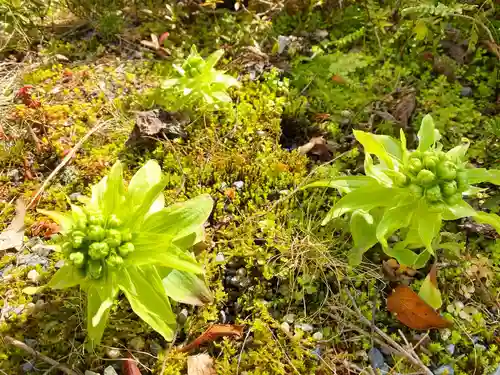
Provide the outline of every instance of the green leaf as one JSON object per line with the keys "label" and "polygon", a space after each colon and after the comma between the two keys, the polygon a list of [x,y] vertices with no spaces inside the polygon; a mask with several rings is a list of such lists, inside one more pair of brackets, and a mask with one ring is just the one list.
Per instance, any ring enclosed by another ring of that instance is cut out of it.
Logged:
{"label": "green leaf", "polygon": [[112,167],[107,177],[106,183],[106,187],[102,195],[102,206],[100,203],[100,207],[102,207],[104,215],[107,216],[118,211],[122,208],[124,197],[123,172],[123,168],[121,162],[117,161]]}
{"label": "green leaf", "polygon": [[169,235],[145,232],[139,232],[133,240],[135,250],[126,257],[125,262],[128,265],[138,266],[147,265],[158,265],[166,267],[199,274],[203,272],[202,268],[196,261],[192,255],[180,249],[172,242],[173,238]]}
{"label": "green leaf", "polygon": [[414,29],[413,27],[413,32],[415,35],[416,40],[424,40],[428,33],[428,29],[426,23],[426,21],[422,19],[418,19],[420,20],[417,20]]}
{"label": "green leaf", "polygon": [[393,158],[401,160],[402,154],[401,146],[398,141],[391,137],[383,135],[378,135],[357,130],[354,130],[353,133],[357,140],[361,143],[364,148],[365,153],[374,154],[390,168],[394,168]]}
{"label": "green leaf", "polygon": [[430,149],[432,145],[436,142],[435,131],[435,127],[434,122],[431,116],[428,114],[423,118],[420,129],[418,133],[419,142],[418,151],[424,152]]}
{"label": "green leaf", "polygon": [[459,145],[449,150],[446,154],[449,157],[453,160],[459,161],[463,161],[465,158],[468,149],[470,145],[470,141],[461,145]]}
{"label": "green leaf", "polygon": [[[142,201],[137,207],[133,208],[133,211],[128,215],[128,219],[125,225],[129,227],[131,230],[135,230],[139,228],[143,223],[146,216],[159,197],[162,193],[167,183],[168,182],[166,178],[162,178],[159,182],[151,187],[146,193],[143,197]],[[154,215],[152,213],[149,217]]]}
{"label": "green leaf", "polygon": [[224,54],[224,50],[220,49],[211,54],[205,61],[206,67],[212,70],[223,55]]}
{"label": "green leaf", "polygon": [[388,255],[396,259],[399,263],[412,268],[417,269],[424,267],[427,263],[431,256],[431,253],[427,251],[424,251],[418,254],[407,248],[404,242],[400,241],[401,242],[396,243],[393,248],[389,247],[383,251]]}
{"label": "green leaf", "polygon": [[432,247],[432,242],[436,236],[438,236],[441,227],[442,221],[441,214],[436,212],[431,212],[424,200],[420,200],[418,205],[418,209],[414,215],[414,219],[418,221],[418,233],[422,243],[428,251],[432,254],[434,254],[434,251]]}
{"label": "green leaf", "polygon": [[381,244],[385,251],[388,247],[387,238],[399,229],[408,227],[413,214],[416,208],[416,203],[412,203],[408,204],[403,204],[392,208],[386,211],[376,229],[376,235],[378,240]]}
{"label": "green leaf", "polygon": [[496,185],[500,185],[500,169],[490,169],[488,170],[484,168],[474,168],[472,169],[466,169],[467,176],[469,184],[475,184],[485,182],[491,183]]}
{"label": "green leaf", "polygon": [[74,222],[70,215],[59,213],[61,212],[52,211],[41,209],[37,209],[37,213],[38,212],[54,220],[55,222],[59,224],[62,233],[66,233],[67,232],[73,227],[74,223]]}
{"label": "green leaf", "polygon": [[324,225],[333,219],[355,210],[363,210],[368,212],[376,207],[388,207],[393,205],[401,194],[401,190],[399,189],[390,188],[379,185],[370,185],[359,189],[358,189],[348,194],[339,200],[330,211],[321,224]]}
{"label": "green leaf", "polygon": [[471,217],[476,215],[476,211],[467,203],[464,201],[462,201],[452,206],[446,205],[444,211],[443,209],[442,216],[443,220],[456,220],[465,217]]}
{"label": "green leaf", "polygon": [[164,290],[161,279],[155,267],[135,267],[131,266],[124,269],[119,273],[118,282],[119,288],[124,292],[132,308],[137,315],[159,333],[168,341],[173,339],[176,322],[176,317],[172,310],[168,297]]}
{"label": "green leaf", "polygon": [[209,194],[203,194],[184,202],[180,202],[172,205],[149,216],[144,222],[141,228],[150,233],[159,233],[170,236],[174,241],[191,235],[195,233],[193,246],[197,242],[203,240],[202,236],[203,232],[203,225],[210,215],[213,208],[213,201]]}
{"label": "green leaf", "polygon": [[163,175],[160,167],[157,161],[153,160],[149,160],[133,176],[128,187],[127,198],[127,204],[131,203],[133,207],[140,205],[144,200],[148,191],[162,181]]}
{"label": "green leaf", "polygon": [[439,309],[442,305],[442,300],[440,291],[434,284],[431,279],[430,273],[428,274],[424,280],[421,286],[420,290],[418,294],[424,301],[435,309]]}
{"label": "green leaf", "polygon": [[107,279],[102,281],[89,283],[83,288],[87,295],[87,333],[89,341],[89,345],[93,348],[100,343],[109,315],[110,309],[116,297],[118,290],[113,279]]}
{"label": "green leaf", "polygon": [[63,289],[72,287],[77,285],[84,284],[86,280],[82,270],[77,268],[72,265],[64,265],[53,275],[51,279],[46,286],[53,289]]}
{"label": "green leaf", "polygon": [[488,213],[480,211],[477,211],[473,217],[472,217],[475,221],[479,223],[491,225],[495,230],[499,235],[500,233],[500,216],[496,214],[492,213]]}
{"label": "green leaf", "polygon": [[75,223],[77,223],[79,220],[83,220],[85,223],[87,220],[87,216],[83,210],[80,206],[74,205],[72,203],[71,207],[72,213],[72,218]]}
{"label": "green leaf", "polygon": [[374,221],[372,216],[367,213],[360,210],[357,210],[352,213],[350,223],[350,229],[354,244],[354,248],[350,249],[349,254],[349,265],[356,266],[361,263],[363,254],[377,243],[376,230],[378,223]]}
{"label": "green leaf", "polygon": [[392,186],[393,182],[391,178],[385,173],[385,171],[394,171],[391,169],[389,169],[382,164],[374,165],[373,160],[370,154],[365,154],[364,167],[366,175],[375,179],[381,183],[387,186]]}
{"label": "green leaf", "polygon": [[162,284],[167,295],[174,300],[178,302],[194,305],[202,305],[211,302],[213,298],[204,281],[197,276],[190,273],[176,270],[171,270],[166,276],[162,278]]}
{"label": "green leaf", "polygon": [[342,193],[348,193],[361,187],[367,186],[371,184],[375,184],[377,183],[372,177],[364,176],[339,176],[326,180],[322,180],[313,182],[304,186],[300,189],[317,188],[317,187],[328,188],[334,188],[338,190]]}

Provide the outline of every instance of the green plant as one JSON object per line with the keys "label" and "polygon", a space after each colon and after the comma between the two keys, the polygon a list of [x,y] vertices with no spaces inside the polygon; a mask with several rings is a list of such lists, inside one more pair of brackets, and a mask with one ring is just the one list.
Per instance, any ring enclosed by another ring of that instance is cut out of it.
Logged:
{"label": "green plant", "polygon": [[163,190],[167,182],[156,161],[148,161],[132,178],[126,191],[123,183],[121,162],[117,162],[111,169],[110,173],[92,188],[92,197],[83,200],[85,207],[72,205],[71,215],[41,210],[45,214],[60,223],[62,230],[61,249],[66,260],[65,266],[58,270],[46,286],[55,289],[67,288],[79,285],[87,293],[87,332],[91,346],[100,342],[108,318],[110,309],[120,290],[124,292],[133,310],[140,317],[167,340],[172,340],[176,319],[168,298],[187,303],[198,304],[210,299],[210,295],[204,284],[196,275],[204,271],[187,249],[199,241],[203,233],[203,224],[212,210],[213,200],[207,195],[201,195],[193,199],[164,208]]}
{"label": "green plant", "polygon": [[[435,241],[438,237],[443,220],[454,220],[466,217],[472,217],[477,221],[490,224],[500,233],[500,217],[492,213],[477,212],[463,200],[463,196],[479,190],[471,184],[486,182],[500,185],[500,170],[489,170],[469,167],[464,159],[469,143],[455,147],[447,152],[443,152],[439,134],[430,115],[426,115],[423,120],[418,134],[419,142],[417,150],[407,150],[405,134],[401,130],[400,141],[388,136],[373,134],[355,130],[354,135],[364,148],[365,152],[364,168],[366,176],[341,176],[312,183],[305,187],[329,187],[334,188],[345,194],[328,213],[322,224],[351,212],[350,229],[355,244],[350,253],[350,263],[356,265],[360,263],[363,254],[378,242],[389,256],[394,257],[399,263],[416,268],[422,268],[434,253]],[[387,239],[396,233],[401,240],[391,246]],[[375,155],[380,162],[375,164],[371,155]]]}
{"label": "green plant", "polygon": [[222,106],[232,102],[231,98],[226,91],[231,87],[239,85],[238,81],[234,78],[215,68],[215,66],[222,56],[224,52],[223,50],[218,50],[210,55],[206,60],[200,56],[194,44],[191,48],[190,54],[183,63],[182,66],[174,65],[178,77],[165,80],[162,85],[164,89],[172,91],[174,95],[180,96],[180,108],[185,107],[189,108],[198,105],[203,104],[205,109],[210,109],[217,110]]}

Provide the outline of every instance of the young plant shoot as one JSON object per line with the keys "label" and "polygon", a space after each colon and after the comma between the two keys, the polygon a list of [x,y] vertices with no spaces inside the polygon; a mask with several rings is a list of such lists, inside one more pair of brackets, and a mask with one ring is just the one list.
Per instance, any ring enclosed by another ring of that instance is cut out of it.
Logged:
{"label": "young plant shoot", "polygon": [[123,291],[135,313],[167,340],[172,340],[177,318],[172,310],[169,298],[186,303],[200,304],[211,299],[210,295],[203,281],[197,277],[204,271],[189,251],[191,247],[202,239],[204,224],[212,210],[213,202],[209,195],[201,195],[193,199],[164,208],[163,192],[166,182],[156,161],[148,161],[132,178],[126,190],[122,175],[122,164],[118,161],[112,168],[108,175],[92,188],[92,197],[83,199],[84,206],[71,205],[71,214],[39,210],[58,222],[62,229],[62,240],[61,249],[65,258],[65,265],[57,271],[47,286],[56,289],[78,286],[87,294],[87,331],[89,342],[92,346],[100,342],[113,303],[119,291]]}
{"label": "young plant shoot", "polygon": [[[426,115],[423,119],[418,135],[419,143],[417,150],[407,150],[405,134],[401,131],[399,141],[391,137],[355,130],[354,135],[364,148],[365,154],[365,176],[342,176],[309,184],[305,187],[328,187],[337,189],[343,196],[329,212],[323,221],[323,225],[335,218],[350,214],[350,229],[354,244],[349,256],[351,265],[358,265],[361,261],[363,253],[378,243],[388,255],[394,258],[401,264],[415,268],[422,268],[434,253],[433,242],[438,237],[443,220],[454,220],[466,217],[471,217],[478,222],[491,224],[500,234],[500,216],[490,213],[476,212],[462,197],[479,189],[471,185],[484,182],[500,185],[500,170],[489,170],[468,166],[465,156],[469,143],[464,143],[444,153],[440,141],[440,136],[430,115]],[[394,233],[400,240],[391,245],[388,240]],[[375,164],[371,155],[375,155],[378,160]]]}

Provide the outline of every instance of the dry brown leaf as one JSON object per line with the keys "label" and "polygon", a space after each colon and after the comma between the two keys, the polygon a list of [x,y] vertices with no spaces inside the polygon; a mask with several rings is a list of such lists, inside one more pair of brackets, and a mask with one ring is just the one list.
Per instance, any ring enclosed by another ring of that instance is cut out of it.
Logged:
{"label": "dry brown leaf", "polygon": [[141,375],[141,373],[138,367],[136,361],[132,358],[133,357],[129,354],[128,358],[123,361],[122,364],[123,374],[126,375]]}
{"label": "dry brown leaf", "polygon": [[437,288],[438,288],[437,277],[437,265],[438,264],[434,263],[429,272],[429,275],[428,273],[431,283]]}
{"label": "dry brown leaf", "polygon": [[326,142],[324,138],[320,136],[321,137],[314,137],[310,139],[307,143],[303,145],[298,147],[297,149],[300,154],[304,155],[310,152],[315,147],[318,145],[324,145]]}
{"label": "dry brown leaf", "polygon": [[220,337],[229,336],[240,338],[242,337],[244,326],[242,325],[218,324],[214,324],[209,327],[206,331],[194,340],[189,344],[179,349],[182,352],[188,352],[198,347],[204,343],[213,341]]}
{"label": "dry brown leaf", "polygon": [[20,250],[23,244],[24,232],[24,220],[26,212],[26,207],[24,203],[21,199],[16,200],[15,216],[10,225],[6,229],[6,230],[0,233],[0,250],[7,250],[13,248]]}
{"label": "dry brown leaf", "polygon": [[418,330],[426,330],[434,328],[445,328],[450,327],[452,323],[442,317],[429,305],[424,301],[410,288],[400,284],[387,299],[387,307],[390,312],[396,315],[396,318],[407,327]]}
{"label": "dry brown leaf", "polygon": [[213,360],[208,354],[204,353],[193,356],[189,356],[187,360],[187,375],[216,375],[216,370],[215,372]]}
{"label": "dry brown leaf", "polygon": [[416,94],[412,91],[401,98],[395,108],[393,115],[396,120],[398,120],[403,127],[407,127],[409,120],[415,109],[416,105]]}

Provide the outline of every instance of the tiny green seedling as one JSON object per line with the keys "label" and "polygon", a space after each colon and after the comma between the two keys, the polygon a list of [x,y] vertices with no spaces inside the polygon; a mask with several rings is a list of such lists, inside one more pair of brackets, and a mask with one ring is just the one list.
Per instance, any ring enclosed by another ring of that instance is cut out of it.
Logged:
{"label": "tiny green seedling", "polygon": [[[309,184],[305,187],[328,187],[337,189],[343,196],[329,212],[323,221],[323,225],[335,218],[350,214],[350,229],[354,244],[349,256],[351,265],[357,265],[361,262],[363,253],[379,243],[388,255],[394,258],[401,264],[415,268],[422,268],[434,253],[433,242],[438,237],[443,220],[454,220],[466,217],[471,217],[478,222],[490,224],[500,233],[500,218],[497,214],[475,211],[462,197],[479,190],[473,184],[484,182],[500,185],[500,170],[488,170],[481,168],[472,168],[466,161],[465,155],[470,144],[464,143],[444,153],[439,133],[435,127],[431,115],[426,115],[423,120],[418,134],[419,142],[417,150],[407,150],[404,132],[400,131],[400,141],[389,136],[373,134],[355,130],[354,135],[364,148],[365,154],[365,176],[342,176]],[[401,240],[390,245],[388,238],[396,233]],[[371,155],[375,155],[378,160],[375,164]]]}
{"label": "tiny green seedling", "polygon": [[84,206],[71,205],[71,214],[39,210],[61,224],[61,250],[64,254],[65,264],[53,277],[46,286],[55,289],[67,288],[79,285],[87,296],[87,332],[91,346],[100,342],[113,303],[119,291],[123,291],[135,313],[167,340],[172,340],[176,324],[176,317],[171,308],[169,297],[185,303],[198,304],[209,301],[211,297],[203,281],[197,277],[204,271],[189,251],[191,247],[202,239],[204,224],[212,210],[213,202],[209,195],[201,195],[193,199],[164,208],[163,190],[167,184],[159,165],[154,161],[148,161],[132,178],[126,190],[122,176],[122,166],[119,161],[112,167],[110,173],[92,188],[92,198],[83,199]]}

